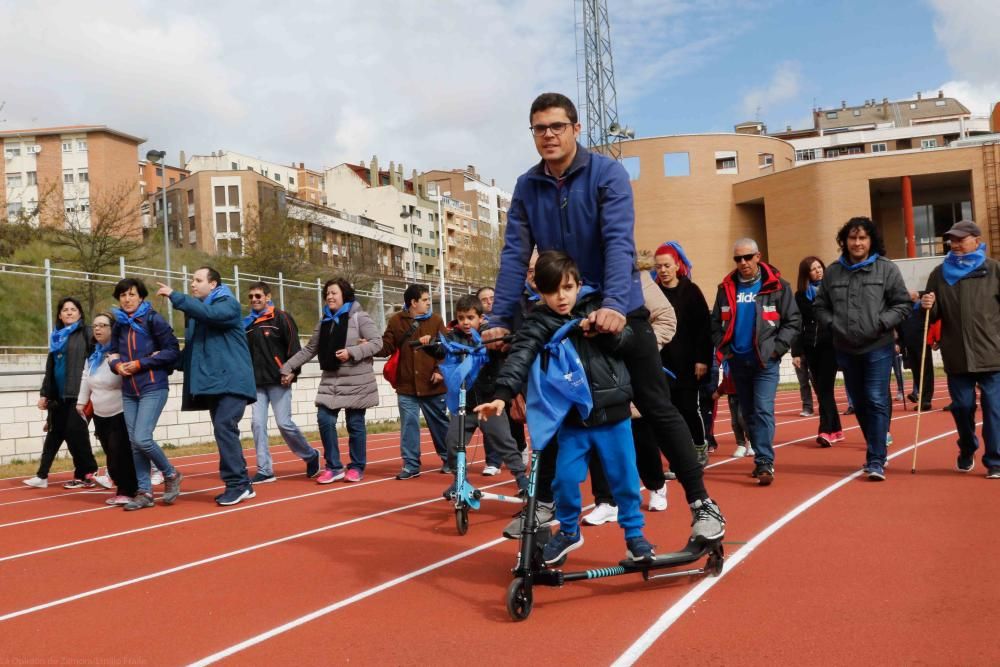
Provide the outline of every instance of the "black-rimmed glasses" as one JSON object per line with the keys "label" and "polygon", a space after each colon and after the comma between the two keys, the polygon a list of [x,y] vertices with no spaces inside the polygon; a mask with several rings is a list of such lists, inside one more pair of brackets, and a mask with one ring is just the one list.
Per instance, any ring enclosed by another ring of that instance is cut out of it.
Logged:
{"label": "black-rimmed glasses", "polygon": [[529,128],[535,137],[543,137],[550,129],[553,135],[558,136],[564,133],[567,128],[574,124],[567,122],[556,122],[547,125],[543,124],[537,124],[533,125]]}

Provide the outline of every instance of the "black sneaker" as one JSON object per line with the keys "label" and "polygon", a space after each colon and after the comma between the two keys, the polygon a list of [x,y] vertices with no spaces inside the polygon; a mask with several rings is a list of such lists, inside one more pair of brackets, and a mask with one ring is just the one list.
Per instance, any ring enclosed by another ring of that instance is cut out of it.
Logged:
{"label": "black sneaker", "polygon": [[398,480],[405,480],[415,478],[420,476],[420,471],[418,470],[415,471],[404,468],[394,477]]}
{"label": "black sneaker", "polygon": [[773,465],[765,462],[757,463],[753,472],[752,473],[752,477],[757,478],[759,486],[767,486],[772,483],[774,475],[774,470]]}
{"label": "black sneaker", "polygon": [[229,487],[219,496],[216,499],[217,504],[221,506],[228,506],[237,504],[246,499],[250,499],[256,497],[251,484],[243,487]]}
{"label": "black sneaker", "polygon": [[706,438],[708,445],[708,453],[715,453],[718,448],[718,443],[713,435],[707,435]]}
{"label": "black sneaker", "polygon": [[652,562],[655,556],[654,547],[643,536],[626,540],[626,558],[634,562]]}
{"label": "black sneaker", "polygon": [[264,474],[258,471],[250,481],[254,484],[259,484],[275,482],[276,478],[274,474],[268,475]]}
{"label": "black sneaker", "polygon": [[454,500],[456,492],[456,482],[453,481],[442,494],[443,498],[448,501]]}
{"label": "black sneaker", "polygon": [[971,472],[975,466],[975,458],[973,453],[968,455],[961,453],[957,456],[956,469],[958,472],[965,473]]}
{"label": "black sneaker", "polygon": [[988,469],[986,476],[987,479],[1000,479],[1000,466],[993,466]]}
{"label": "black sneaker", "polygon": [[439,470],[439,473],[444,474],[454,474],[454,468],[445,463]]}
{"label": "black sneaker", "polygon": [[314,456],[306,462],[306,476],[311,479],[316,477],[320,471],[320,455],[316,451]]}

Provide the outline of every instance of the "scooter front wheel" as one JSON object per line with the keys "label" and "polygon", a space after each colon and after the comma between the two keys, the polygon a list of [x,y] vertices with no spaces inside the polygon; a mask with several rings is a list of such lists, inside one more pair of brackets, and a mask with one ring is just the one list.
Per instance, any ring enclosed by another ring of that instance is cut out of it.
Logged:
{"label": "scooter front wheel", "polygon": [[533,604],[533,597],[531,587],[526,585],[523,577],[517,577],[512,581],[507,590],[506,603],[507,610],[513,621],[522,621],[528,618],[532,610]]}
{"label": "scooter front wheel", "polygon": [[468,530],[469,522],[468,518],[469,508],[463,505],[455,509],[456,528],[459,535],[465,535]]}

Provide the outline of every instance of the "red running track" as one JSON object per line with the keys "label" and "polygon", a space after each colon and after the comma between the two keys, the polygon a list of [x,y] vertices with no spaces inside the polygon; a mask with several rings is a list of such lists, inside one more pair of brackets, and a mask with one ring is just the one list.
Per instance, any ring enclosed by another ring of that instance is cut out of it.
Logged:
{"label": "red running track", "polygon": [[[919,474],[909,474],[916,416],[895,408],[893,458],[885,484],[855,478],[865,451],[853,418],[845,418],[847,441],[827,450],[814,445],[815,418],[800,418],[796,393],[779,394],[775,483],[762,489],[748,476],[753,460],[728,457],[735,445],[725,417],[716,422],[720,444],[705,481],[727,515],[727,563],[722,577],[644,582],[637,575],[535,589],[535,611],[523,624],[510,622],[503,604],[517,545],[499,536],[514,507],[489,502],[471,515],[468,535],[456,535],[452,507],[439,498],[448,478],[428,471],[436,458],[425,433],[425,474],[408,482],[391,478],[400,467],[396,434],[369,436],[369,467],[363,483],[320,486],[304,478],[302,463],[280,446],[273,451],[279,483],[257,486],[257,498],[232,508],[217,508],[212,500],[219,486],[214,455],[175,458],[187,477],[178,504],[129,514],[102,504],[108,493],[29,489],[17,479],[0,480],[0,661],[11,664],[80,662],[86,664],[462,664],[483,659],[500,666],[540,660],[591,665],[674,662],[692,664],[997,664],[1000,648],[992,636],[997,598],[985,570],[997,552],[998,483],[984,479],[981,463],[970,476],[954,472],[955,438],[950,414],[935,410],[920,417]],[[691,522],[680,487],[670,483],[668,512],[647,514],[647,534],[661,552],[682,546]],[[586,529],[586,546],[572,554],[567,567],[582,569],[616,563],[623,555],[622,532],[613,524]],[[511,477],[480,477],[482,450],[473,449],[472,481],[510,493]],[[550,653],[564,637],[572,648],[554,658]]]}

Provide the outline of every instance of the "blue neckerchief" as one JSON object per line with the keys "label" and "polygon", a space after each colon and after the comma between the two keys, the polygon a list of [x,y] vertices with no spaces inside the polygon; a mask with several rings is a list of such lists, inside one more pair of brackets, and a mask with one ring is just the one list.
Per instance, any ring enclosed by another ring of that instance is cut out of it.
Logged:
{"label": "blue neckerchief", "polygon": [[91,374],[94,373],[106,354],[111,350],[111,345],[109,341],[109,344],[105,345],[98,343],[95,347],[94,351],[88,358],[88,362]]}
{"label": "blue neckerchief", "polygon": [[[429,309],[427,313],[417,316],[412,316],[414,320],[418,322],[426,320],[430,318],[433,313],[433,304]],[[409,314],[409,308],[404,306],[403,310]]]}
{"label": "blue neckerchief", "polygon": [[132,315],[129,315],[120,309],[115,309],[116,322],[121,325],[128,326],[137,332],[146,335],[147,333],[146,329],[139,325],[136,319],[145,317],[152,308],[151,303],[144,300]]}
{"label": "blue neckerchief", "polygon": [[229,287],[220,283],[205,297],[204,302],[207,306],[219,299],[225,297],[233,297],[233,294]]}
{"label": "blue neckerchief", "polygon": [[473,345],[469,346],[447,338],[442,334],[438,334],[439,341],[446,353],[445,359],[438,364],[447,389],[446,400],[449,412],[456,415],[460,408],[460,396],[463,380],[467,388],[473,385],[480,371],[489,361],[489,353],[485,346],[481,346],[481,337],[479,332],[473,329],[471,333]]}
{"label": "blue neckerchief", "polygon": [[544,348],[548,355],[548,367],[543,370],[542,363],[543,354],[539,354],[534,360],[529,373],[526,395],[526,409],[527,423],[533,450],[540,451],[549,443],[559,430],[570,410],[575,406],[582,418],[587,419],[593,407],[593,399],[586,373],[579,356],[571,342],[566,337],[574,327],[579,325],[581,319],[572,319],[558,329]]}
{"label": "blue neckerchief", "polygon": [[323,316],[322,321],[325,322],[332,321],[336,324],[339,324],[339,319],[341,315],[348,313],[353,305],[353,300],[345,303],[335,312],[330,310],[329,306],[324,306],[323,311]]}
{"label": "blue neckerchief", "polygon": [[265,307],[262,310],[258,311],[251,309],[250,313],[243,318],[243,325],[244,329],[249,328],[259,318],[273,309],[273,302],[269,299],[266,303]]}
{"label": "blue neckerchief", "polygon": [[843,255],[839,258],[838,262],[851,272],[855,271],[865,266],[868,266],[876,262],[880,255],[877,253],[872,253],[868,258],[855,264],[850,264]]}
{"label": "blue neckerchief", "polygon": [[816,295],[821,284],[821,281],[815,281],[817,282],[810,281],[807,286],[805,292],[805,296],[810,302],[814,301]]}
{"label": "blue neckerchief", "polygon": [[524,287],[528,295],[528,300],[534,302],[538,302],[541,298],[540,294],[535,291],[525,279]]}
{"label": "blue neckerchief", "polygon": [[670,241],[663,244],[672,247],[677,253],[681,262],[687,269],[686,277],[693,280],[693,268],[692,264],[686,255],[681,245],[675,241]]}
{"label": "blue neckerchief", "polygon": [[50,336],[50,340],[49,351],[55,353],[62,352],[70,335],[79,328],[82,318],[73,323],[62,328],[53,330]]}
{"label": "blue neckerchief", "polygon": [[667,368],[662,366],[662,370],[671,378],[675,380],[677,379],[677,376],[671,371]]}
{"label": "blue neckerchief", "polygon": [[981,266],[985,260],[985,254],[986,244],[981,242],[976,251],[962,255],[955,255],[952,251],[947,254],[942,265],[942,276],[949,285],[953,285]]}

